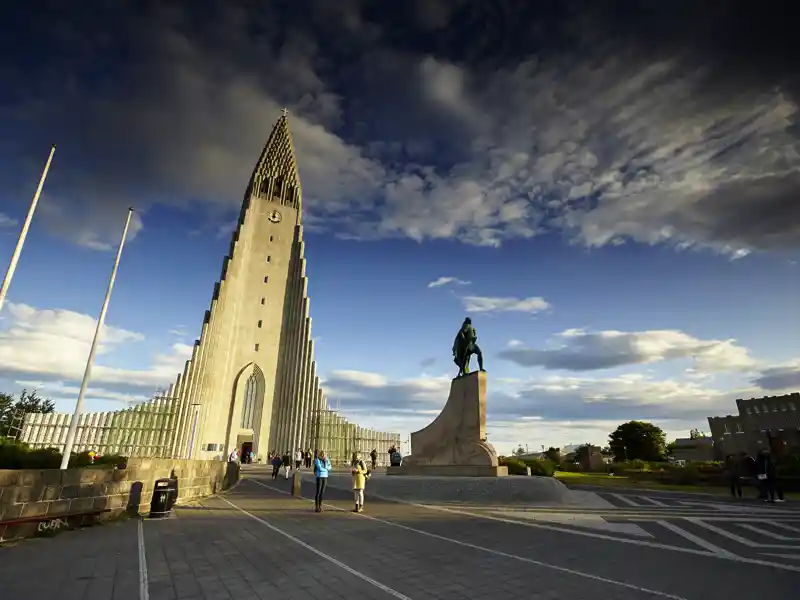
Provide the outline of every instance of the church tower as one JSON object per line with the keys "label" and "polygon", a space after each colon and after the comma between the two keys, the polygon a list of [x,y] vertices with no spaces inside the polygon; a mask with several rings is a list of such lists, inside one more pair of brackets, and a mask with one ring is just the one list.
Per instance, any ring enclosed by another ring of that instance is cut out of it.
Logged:
{"label": "church tower", "polygon": [[223,260],[222,271],[190,360],[174,385],[174,395],[180,399],[172,456],[201,459],[220,457],[236,449],[265,457],[270,450],[282,452],[312,445],[313,417],[326,407],[316,374],[305,266],[302,220],[302,193],[286,110],[271,131],[250,179],[227,256]]}

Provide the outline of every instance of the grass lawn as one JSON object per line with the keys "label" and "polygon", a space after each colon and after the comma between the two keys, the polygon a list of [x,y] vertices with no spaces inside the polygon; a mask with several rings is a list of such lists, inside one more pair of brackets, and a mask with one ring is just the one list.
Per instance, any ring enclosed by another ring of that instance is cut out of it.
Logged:
{"label": "grass lawn", "polygon": [[[554,477],[566,484],[626,488],[634,489],[691,492],[728,496],[730,492],[726,487],[695,485],[665,484],[651,481],[636,481],[623,476],[614,476],[596,473],[578,473],[557,471]],[[800,493],[785,493],[785,499],[800,500]],[[745,487],[745,494],[754,491],[749,487]]]}

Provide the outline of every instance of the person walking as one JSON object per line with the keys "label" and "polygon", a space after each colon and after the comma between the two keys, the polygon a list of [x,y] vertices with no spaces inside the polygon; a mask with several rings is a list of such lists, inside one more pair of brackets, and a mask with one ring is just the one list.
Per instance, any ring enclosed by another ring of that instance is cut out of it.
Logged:
{"label": "person walking", "polygon": [[783,491],[777,479],[777,470],[775,461],[769,450],[763,448],[756,459],[757,478],[762,487],[762,493],[766,496],[763,501],[772,503],[779,502],[784,502]]}
{"label": "person walking", "polygon": [[377,449],[374,448],[371,452],[370,454],[371,462],[371,466],[372,470],[375,470],[377,465],[377,460],[378,454]]}
{"label": "person walking", "polygon": [[743,494],[742,485],[742,477],[743,459],[741,455],[729,455],[726,459],[726,467],[730,488],[731,497],[741,499]]}
{"label": "person walking", "polygon": [[312,466],[312,454],[310,448],[307,448],[305,452],[305,464],[306,468],[311,468]]}
{"label": "person walking", "polygon": [[363,511],[364,498],[366,481],[370,477],[370,472],[366,467],[362,460],[359,452],[354,452],[352,456],[351,465],[351,471],[353,479],[353,487],[355,503],[354,511],[359,513]]}
{"label": "person walking", "polygon": [[297,448],[294,458],[295,458],[295,470],[299,470],[301,465],[303,462],[303,453],[301,448]]}
{"label": "person walking", "polygon": [[289,473],[291,469],[291,454],[290,450],[287,450],[282,457],[282,464],[284,468],[285,479],[289,479]]}
{"label": "person walking", "polygon": [[331,468],[331,463],[324,450],[319,450],[317,457],[314,462],[314,472],[316,480],[315,507],[315,512],[323,512],[322,505],[329,472]]}
{"label": "person walking", "polygon": [[282,459],[276,452],[271,460],[271,463],[273,468],[272,479],[275,480],[277,479],[282,465]]}

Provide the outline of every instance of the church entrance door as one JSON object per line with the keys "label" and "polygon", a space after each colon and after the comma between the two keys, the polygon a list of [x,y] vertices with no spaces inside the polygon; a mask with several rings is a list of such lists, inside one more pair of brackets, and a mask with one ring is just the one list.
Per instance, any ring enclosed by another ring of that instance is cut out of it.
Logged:
{"label": "church entrance door", "polygon": [[250,456],[253,450],[253,441],[243,442],[241,449],[241,463],[250,463],[251,459]]}

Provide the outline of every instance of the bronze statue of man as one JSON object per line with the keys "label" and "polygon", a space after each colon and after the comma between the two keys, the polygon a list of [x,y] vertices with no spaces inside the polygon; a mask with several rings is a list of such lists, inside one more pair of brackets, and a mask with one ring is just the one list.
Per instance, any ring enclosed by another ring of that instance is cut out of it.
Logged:
{"label": "bronze statue of man", "polygon": [[480,348],[477,343],[477,334],[475,329],[472,325],[471,319],[466,317],[454,341],[453,348],[453,355],[455,364],[459,367],[458,377],[469,373],[469,361],[472,354],[477,355],[478,364],[480,371],[484,371],[482,353]]}

